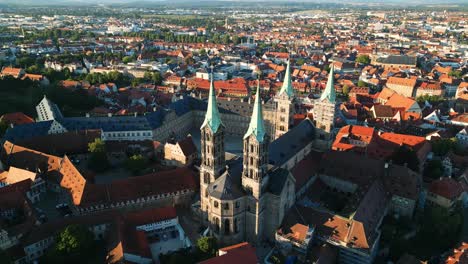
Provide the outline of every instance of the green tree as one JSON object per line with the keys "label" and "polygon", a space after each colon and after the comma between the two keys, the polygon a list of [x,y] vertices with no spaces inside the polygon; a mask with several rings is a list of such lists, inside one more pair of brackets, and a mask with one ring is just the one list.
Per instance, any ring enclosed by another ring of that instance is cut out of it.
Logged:
{"label": "green tree", "polygon": [[1,263],[8,264],[14,263],[13,262],[13,261],[10,255],[5,251],[1,249],[0,250],[0,257]]}
{"label": "green tree", "polygon": [[436,105],[443,101],[443,98],[441,96],[435,95],[423,95],[416,98],[417,102],[421,104],[425,103],[425,101],[428,101],[430,104],[435,105]]}
{"label": "green tree", "polygon": [[462,75],[463,75],[461,71],[451,70],[448,75],[452,77],[458,78],[458,79],[462,77]]}
{"label": "green tree", "polygon": [[108,169],[110,165],[108,159],[106,152],[105,144],[101,139],[97,138],[95,141],[88,144],[88,150],[90,154],[88,162],[88,168],[96,172],[103,172]]}
{"label": "green tree", "polygon": [[82,225],[69,225],[56,236],[55,245],[46,252],[44,259],[44,263],[93,263],[98,253],[97,243],[94,239],[94,234]]}
{"label": "green tree", "polygon": [[348,95],[350,90],[349,86],[348,85],[344,85],[342,89],[342,93],[345,95]]}
{"label": "green tree", "polygon": [[356,62],[357,62],[361,64],[369,64],[370,62],[370,57],[366,55],[360,55],[356,58]]}
{"label": "green tree", "polygon": [[217,241],[215,237],[201,237],[203,238],[198,239],[196,245],[197,243],[197,249],[200,254],[202,259],[207,259],[215,256],[218,249],[218,246]]}
{"label": "green tree", "polygon": [[130,171],[135,175],[137,175],[141,173],[145,168],[147,164],[147,159],[141,155],[140,154],[138,155],[134,155],[130,157],[126,160],[125,165],[126,169]]}
{"label": "green tree", "polygon": [[439,156],[443,156],[447,154],[448,152],[453,150],[456,146],[456,139],[454,138],[450,139],[443,139],[435,140],[431,141],[432,145],[432,150],[434,153],[435,154]]}
{"label": "green tree", "polygon": [[94,141],[88,144],[88,151],[91,153],[105,153],[106,149],[105,148],[105,143],[100,138],[96,138]]}
{"label": "green tree", "polygon": [[443,176],[443,171],[444,173],[442,162],[439,160],[430,160],[425,167],[424,171],[424,175],[427,177],[434,179],[437,179]]}
{"label": "green tree", "polygon": [[155,85],[161,85],[162,83],[162,77],[160,72],[154,72],[152,76],[152,79]]}
{"label": "green tree", "polygon": [[357,85],[359,86],[357,87],[366,87],[369,85],[367,83],[361,80],[359,80]]}
{"label": "green tree", "polygon": [[301,66],[305,64],[305,59],[304,58],[300,58],[296,60],[296,64],[300,66]]}
{"label": "green tree", "polygon": [[425,209],[420,228],[411,244],[415,255],[421,258],[428,258],[435,255],[440,254],[451,248],[453,248],[459,239],[462,226],[462,222],[463,218],[461,214],[461,210],[453,210],[452,212],[448,209],[436,206],[432,206]]}
{"label": "green tree", "polygon": [[419,171],[419,160],[415,151],[408,147],[404,145],[402,145],[402,146],[398,148],[396,152],[392,155],[391,159],[395,164],[402,165],[406,164],[408,168],[412,169],[414,171]]}
{"label": "green tree", "polygon": [[4,120],[0,120],[0,138],[3,137],[3,136],[5,133],[9,126],[9,124]]}
{"label": "green tree", "polygon": [[133,61],[133,58],[130,56],[125,56],[124,58],[123,56],[122,62],[126,64],[127,64],[132,61]]}

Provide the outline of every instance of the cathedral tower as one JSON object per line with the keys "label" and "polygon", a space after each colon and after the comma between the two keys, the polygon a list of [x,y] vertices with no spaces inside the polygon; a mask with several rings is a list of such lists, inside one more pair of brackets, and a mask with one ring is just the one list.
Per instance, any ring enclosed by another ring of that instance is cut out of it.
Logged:
{"label": "cathedral tower", "polygon": [[247,241],[255,243],[263,236],[263,214],[265,207],[265,202],[263,198],[263,192],[268,181],[267,173],[268,157],[269,137],[265,129],[263,117],[260,90],[258,83],[252,115],[248,129],[243,138],[243,163],[242,186],[248,194],[246,200],[246,235]]}
{"label": "cathedral tower", "polygon": [[328,78],[327,84],[325,89],[318,101],[314,104],[313,115],[317,130],[317,142],[321,145],[320,147],[324,148],[328,148],[330,144],[332,139],[332,135],[331,133],[334,126],[335,119],[336,115],[336,92],[334,86],[334,68],[332,64]]}
{"label": "cathedral tower", "polygon": [[225,168],[225,153],[224,138],[225,128],[221,121],[220,114],[218,109],[213,81],[213,74],[211,74],[211,79],[208,102],[207,110],[204,121],[200,129],[201,131],[201,156],[200,179],[200,202],[204,220],[206,220],[209,203],[208,192],[207,188],[209,184],[219,177]]}
{"label": "cathedral tower", "polygon": [[275,128],[275,132],[274,136],[275,140],[288,131],[290,126],[293,124],[294,106],[294,91],[292,85],[291,75],[290,68],[290,61],[288,61],[284,79],[281,89],[275,97],[276,107]]}

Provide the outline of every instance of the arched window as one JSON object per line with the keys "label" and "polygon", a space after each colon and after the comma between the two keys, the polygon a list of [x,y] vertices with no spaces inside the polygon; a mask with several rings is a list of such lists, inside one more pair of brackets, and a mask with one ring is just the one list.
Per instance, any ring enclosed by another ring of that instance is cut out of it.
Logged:
{"label": "arched window", "polygon": [[213,218],[214,231],[217,233],[219,233],[220,229],[220,223],[218,218],[214,217]]}
{"label": "arched window", "polygon": [[224,227],[224,231],[225,235],[229,235],[230,231],[230,223],[229,219],[225,219]]}
{"label": "arched window", "polygon": [[209,184],[210,182],[210,174],[206,172],[205,171],[204,178],[204,182],[205,184]]}

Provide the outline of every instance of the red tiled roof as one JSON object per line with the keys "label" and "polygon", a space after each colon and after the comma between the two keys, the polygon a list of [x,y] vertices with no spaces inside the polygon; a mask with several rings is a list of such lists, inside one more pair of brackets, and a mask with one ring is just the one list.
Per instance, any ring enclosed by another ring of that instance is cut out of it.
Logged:
{"label": "red tiled roof", "polygon": [[34,119],[28,116],[21,112],[15,112],[13,113],[7,113],[0,117],[0,120],[5,121],[10,124],[19,125],[31,123],[35,123]]}
{"label": "red tiled roof", "polygon": [[450,200],[454,200],[458,198],[462,193],[463,192],[463,188],[461,184],[455,180],[451,178],[444,178],[433,181],[430,185],[429,188],[429,192],[433,193],[440,196],[444,197]]}
{"label": "red tiled roof", "polygon": [[194,143],[192,139],[192,137],[186,137],[186,138],[182,140],[177,143],[180,147],[185,156],[189,156],[197,152],[197,148]]}
{"label": "red tiled roof", "polygon": [[240,264],[238,263],[247,264],[258,264],[259,262],[257,258],[255,248],[247,243],[240,246],[234,246],[234,248],[228,250],[227,253],[201,262],[198,264]]}
{"label": "red tiled roof", "polygon": [[449,256],[447,258],[444,263],[445,264],[467,264],[468,262],[468,243],[466,242],[462,242],[460,246],[453,250],[452,254]]}
{"label": "red tiled roof", "polygon": [[4,67],[1,73],[3,75],[9,75],[17,77],[21,74],[22,69],[20,68]]}
{"label": "red tiled roof", "polygon": [[413,88],[415,87],[417,80],[412,78],[405,78],[395,77],[391,76],[393,77],[389,77],[387,81],[387,85],[394,85],[405,86]]}
{"label": "red tiled roof", "polygon": [[321,158],[322,156],[320,152],[311,151],[307,156],[294,166],[292,170],[292,174],[296,181],[295,186],[296,184],[296,190],[298,190],[304,186],[315,174],[319,167]]}

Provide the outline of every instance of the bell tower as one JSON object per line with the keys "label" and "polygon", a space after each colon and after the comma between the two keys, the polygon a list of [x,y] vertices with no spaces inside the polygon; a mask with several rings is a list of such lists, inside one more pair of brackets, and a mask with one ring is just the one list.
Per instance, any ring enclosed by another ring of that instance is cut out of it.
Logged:
{"label": "bell tower", "polygon": [[265,130],[262,109],[260,89],[258,83],[251,120],[247,131],[243,138],[243,162],[242,185],[243,189],[247,192],[246,203],[246,237],[248,241],[255,243],[259,241],[263,234],[263,215],[265,207],[263,192],[268,182],[267,170],[268,160],[269,137]]}
{"label": "bell tower", "polygon": [[207,110],[204,121],[200,129],[201,131],[201,156],[200,179],[200,196],[201,209],[203,213],[203,219],[207,221],[207,214],[210,205],[207,186],[220,176],[225,168],[225,151],[224,140],[225,128],[221,121],[216,99],[215,91],[213,81],[213,75],[211,75],[211,79],[208,102]]}
{"label": "bell tower", "polygon": [[275,97],[276,109],[274,138],[277,139],[289,130],[289,128],[293,123],[293,116],[295,111],[294,106],[294,91],[292,85],[291,75],[290,68],[290,61],[288,61],[284,79],[281,89]]}
{"label": "bell tower", "polygon": [[317,130],[317,142],[320,148],[329,148],[331,143],[332,137],[332,132],[334,125],[336,114],[336,92],[334,86],[334,68],[332,64],[330,71],[326,87],[320,98],[318,100],[314,105],[313,114],[315,123]]}

